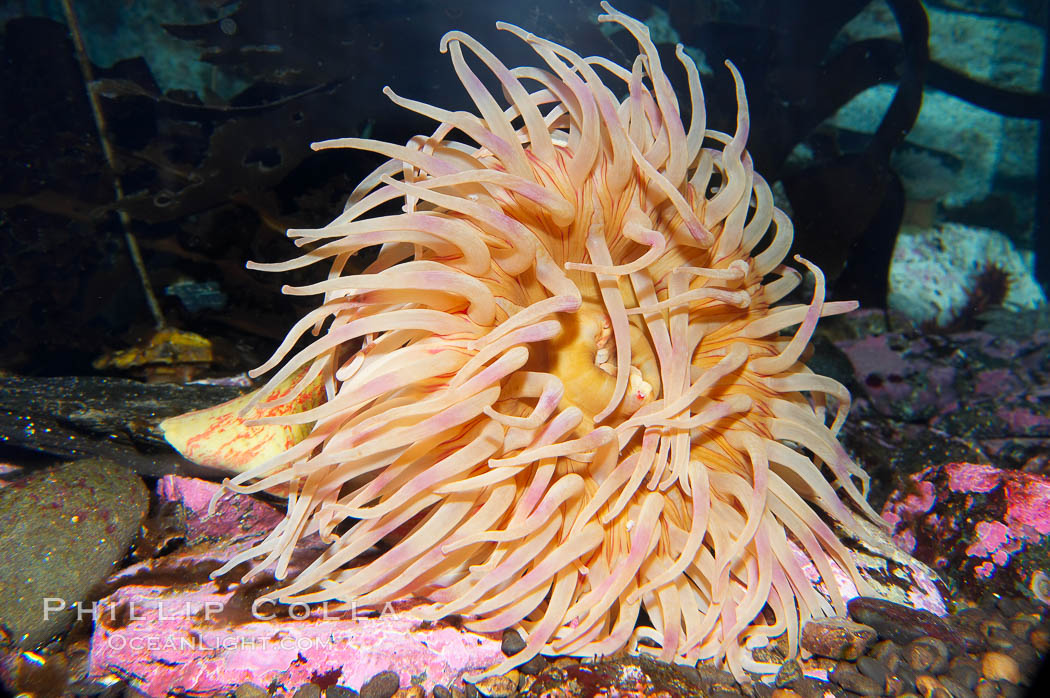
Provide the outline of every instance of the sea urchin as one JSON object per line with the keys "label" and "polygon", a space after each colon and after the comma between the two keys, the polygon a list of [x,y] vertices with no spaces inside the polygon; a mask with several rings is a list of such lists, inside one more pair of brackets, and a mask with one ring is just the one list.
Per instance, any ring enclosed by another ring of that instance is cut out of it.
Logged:
{"label": "sea urchin", "polygon": [[[437,129],[402,146],[353,137],[316,144],[315,148],[361,148],[390,158],[354,190],[343,213],[323,229],[288,231],[309,252],[285,263],[250,265],[257,270],[287,271],[330,259],[328,279],[284,292],[322,295],[323,303],[299,321],[259,374],[281,366],[248,407],[281,412],[254,422],[302,430],[293,446],[246,469],[227,484],[242,493],[276,489],[288,494],[287,516],[269,537],[219,571],[256,559],[252,573],[272,567],[284,579],[296,542],[317,532],[330,547],[273,596],[283,601],[344,600],[369,605],[416,594],[428,618],[460,613],[476,631],[520,628],[528,645],[494,672],[517,665],[538,654],[601,655],[627,648],[678,661],[714,660],[737,673],[776,671],[746,651],[784,633],[795,648],[801,621],[845,610],[834,584],[828,599],[816,590],[791,551],[794,545],[830,580],[832,560],[867,588],[828,522],[854,530],[858,515],[878,520],[866,502],[867,477],[836,441],[850,402],[844,386],[809,371],[800,360],[820,317],[849,311],[854,302],[825,302],[821,270],[797,257],[816,279],[811,303],[774,307],[802,278],[782,262],[792,242],[792,227],[744,149],[750,123],[741,76],[730,63],[739,108],[733,135],[707,129],[697,68],[679,45],[677,53],[689,79],[691,106],[688,128],[646,26],[604,4],[600,21],[618,23],[636,38],[641,51],[629,70],[601,57],[586,58],[510,24],[497,25],[530,45],[545,66],[510,68],[466,33],[450,32],[441,42],[478,113],[452,112],[386,92],[395,103],[437,121]],[[492,94],[466,61],[468,51],[498,80],[506,105]],[[353,254],[380,245],[377,259],[361,274],[343,274]],[[402,214],[365,216],[390,201],[404,202]],[[287,409],[313,387],[322,395],[307,408]],[[294,346],[311,327],[320,337],[295,354]],[[374,546],[397,530],[405,533],[378,555]],[[184,442],[181,450],[200,460],[210,459]]]}

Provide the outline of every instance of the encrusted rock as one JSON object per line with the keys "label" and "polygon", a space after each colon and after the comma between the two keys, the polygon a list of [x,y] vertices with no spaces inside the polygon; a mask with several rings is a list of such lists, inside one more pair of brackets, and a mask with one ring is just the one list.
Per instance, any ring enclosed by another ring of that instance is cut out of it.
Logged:
{"label": "encrusted rock", "polygon": [[[109,578],[113,591],[99,602],[91,649],[92,678],[99,679],[111,674],[128,677],[135,690],[150,698],[160,698],[174,692],[202,695],[227,694],[249,680],[259,686],[280,685],[279,696],[288,696],[307,684],[339,686],[372,693],[372,698],[391,698],[401,686],[411,687],[416,677],[425,692],[438,684],[451,685],[472,672],[483,670],[503,660],[499,635],[471,633],[451,623],[423,623],[412,616],[413,601],[400,602],[375,609],[343,607],[334,604],[286,606],[253,603],[274,580],[266,572],[248,582],[238,582],[237,573],[213,581],[211,571],[267,534],[275,513],[269,506],[243,495],[224,495],[214,516],[206,509],[219,484],[167,477],[158,484],[158,495],[186,507],[187,538],[198,543],[158,559],[134,564]],[[293,574],[323,549],[308,546],[293,558],[289,571]]]}
{"label": "encrusted rock", "polygon": [[798,662],[792,659],[787,661],[782,664],[776,675],[774,684],[778,687],[782,687],[787,686],[797,680],[804,676],[802,668]]}
{"label": "encrusted rock", "polygon": [[477,682],[474,685],[480,694],[486,698],[510,698],[516,694],[517,690],[517,672],[512,672],[513,675],[501,676],[492,676]]}
{"label": "encrusted rock", "polygon": [[620,695],[624,697],[665,695],[677,698],[706,698],[715,691],[703,681],[697,673],[688,668],[664,663],[644,655],[618,658],[558,667],[553,665],[540,674],[525,695],[530,698],[561,696],[576,698],[596,698],[600,696]]}
{"label": "encrusted rock", "polygon": [[102,582],[127,551],[140,526],[148,505],[148,493],[140,478],[124,467],[105,460],[90,459],[35,473],[0,489],[0,623],[14,646],[32,648],[68,627],[75,618],[79,607],[93,587]]}
{"label": "encrusted rock", "polygon": [[1050,562],[1046,552],[1050,547],[1050,478],[1032,473],[1004,470],[985,464],[952,463],[927,469],[912,477],[912,491],[893,494],[882,515],[895,525],[894,537],[900,546],[951,578],[960,594],[974,597],[992,592],[1011,594],[1017,589],[1024,589],[1036,600],[1041,595],[1040,582]]}
{"label": "encrusted rock", "polygon": [[876,631],[872,627],[841,618],[827,618],[808,621],[803,628],[801,639],[802,648],[816,655],[835,659],[854,660],[861,656],[876,639]]}

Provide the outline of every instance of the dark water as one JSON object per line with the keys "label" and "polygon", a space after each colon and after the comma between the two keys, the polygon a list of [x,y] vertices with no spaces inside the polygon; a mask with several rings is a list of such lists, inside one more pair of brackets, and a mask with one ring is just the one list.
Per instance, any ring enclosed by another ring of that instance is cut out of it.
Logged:
{"label": "dark water", "polygon": [[[622,33],[597,28],[595,3],[340,2],[118,2],[71,1],[72,20],[60,2],[5,2],[0,10],[0,34],[4,55],[0,117],[3,140],[0,223],[5,262],[0,267],[0,368],[31,374],[93,373],[91,363],[106,351],[135,341],[154,324],[124,238],[134,234],[166,321],[228,342],[226,372],[251,365],[301,311],[277,292],[279,280],[243,271],[245,259],[283,259],[291,249],[280,233],[287,227],[319,225],[332,217],[353,185],[377,163],[374,156],[346,151],[310,152],[308,143],[325,138],[363,135],[397,143],[433,127],[424,118],[394,106],[380,91],[387,84],[402,95],[451,109],[472,107],[438,45],[442,33],[457,28],[478,37],[510,66],[535,62],[525,45],[493,26],[502,19],[564,44],[582,55],[605,55],[628,65],[635,49]],[[866,308],[887,307],[891,257],[900,230],[927,234],[949,224],[945,239],[922,238],[917,255],[953,288],[954,305],[938,314],[941,326],[959,318],[979,271],[994,265],[1007,271],[1006,293],[993,289],[987,305],[1017,309],[1039,304],[1049,252],[1044,220],[1045,141],[1037,117],[1043,114],[1044,4],[1015,1],[919,3],[813,2],[694,2],[624,2],[617,8],[649,21],[671,78],[685,94],[684,74],[673,55],[674,42],[683,42],[702,67],[711,128],[729,129],[736,109],[725,59],[738,65],[747,84],[752,123],[749,151],[796,221],[796,250],[820,263],[831,281],[831,296],[858,298]],[[83,62],[70,37],[73,20],[84,47]],[[959,254],[937,257],[929,246],[948,246]],[[916,311],[920,323],[939,313],[927,307]],[[906,307],[915,291],[903,288]]]}

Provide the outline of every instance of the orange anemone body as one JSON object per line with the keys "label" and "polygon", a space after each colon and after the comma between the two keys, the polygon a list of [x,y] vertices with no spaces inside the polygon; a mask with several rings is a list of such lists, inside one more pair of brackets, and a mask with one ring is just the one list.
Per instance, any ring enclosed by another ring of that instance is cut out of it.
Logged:
{"label": "orange anemone body", "polygon": [[[707,130],[698,72],[680,46],[677,53],[689,77],[691,108],[687,126],[645,25],[604,5],[601,21],[619,24],[637,39],[641,53],[630,67],[585,57],[510,25],[498,25],[531,45],[544,66],[509,69],[472,37],[453,31],[441,41],[478,112],[450,112],[387,92],[396,103],[436,120],[438,129],[403,146],[348,138],[316,146],[369,149],[390,158],[354,191],[343,213],[324,229],[288,231],[308,251],[298,259],[253,268],[283,271],[327,260],[332,268],[325,281],[284,291],[321,296],[321,304],[299,322],[260,373],[280,367],[250,405],[261,410],[271,392],[285,386],[283,401],[323,384],[323,398],[308,409],[266,417],[256,423],[308,429],[300,441],[249,466],[229,483],[244,493],[280,488],[289,493],[287,519],[261,544],[228,563],[227,570],[247,560],[284,578],[296,541],[319,532],[330,548],[273,596],[284,601],[345,600],[367,605],[417,594],[429,619],[460,613],[478,631],[520,628],[528,645],[493,671],[503,671],[541,653],[593,656],[629,648],[677,661],[713,660],[738,674],[776,672],[747,651],[785,633],[795,649],[802,621],[846,610],[833,584],[827,597],[816,591],[790,549],[802,549],[829,580],[832,560],[867,588],[828,522],[853,530],[857,517],[877,518],[866,502],[867,478],[836,441],[850,398],[838,382],[811,373],[800,360],[819,317],[849,311],[855,304],[826,302],[820,269],[799,258],[816,279],[810,303],[776,306],[802,276],[783,264],[793,232],[745,150],[749,121],[741,77],[731,65],[739,107],[734,134]],[[361,275],[343,272],[352,254],[379,245],[378,258]],[[464,49],[483,65],[506,99],[501,104],[471,67]],[[408,531],[382,554],[362,556],[391,533]],[[296,354],[291,349],[310,328],[324,328],[317,339]],[[402,214],[369,215],[392,199],[403,202]],[[643,607],[652,625],[637,624]]]}

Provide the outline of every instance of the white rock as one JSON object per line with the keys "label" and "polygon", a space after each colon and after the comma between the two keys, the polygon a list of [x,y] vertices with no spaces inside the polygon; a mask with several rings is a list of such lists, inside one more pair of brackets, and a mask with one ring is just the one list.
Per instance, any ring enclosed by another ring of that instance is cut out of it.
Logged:
{"label": "white rock", "polygon": [[890,269],[888,305],[891,309],[899,311],[918,323],[933,321],[941,327],[950,323],[966,305],[975,275],[988,266],[994,264],[1009,274],[1010,282],[1004,306],[1009,309],[1033,309],[1046,303],[1046,298],[1034,278],[1031,265],[1006,236],[990,229],[974,228],[952,223],[945,223],[933,228],[902,228],[897,240]]}

